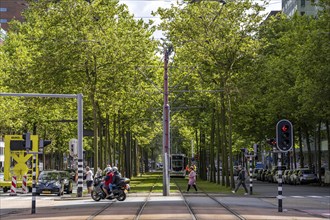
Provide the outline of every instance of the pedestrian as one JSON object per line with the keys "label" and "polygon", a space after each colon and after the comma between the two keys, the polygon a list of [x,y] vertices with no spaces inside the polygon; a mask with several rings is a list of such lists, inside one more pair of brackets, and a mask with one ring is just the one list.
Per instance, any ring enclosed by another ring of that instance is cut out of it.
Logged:
{"label": "pedestrian", "polygon": [[85,172],[86,179],[86,183],[88,191],[88,193],[89,195],[92,191],[93,175],[93,173],[87,165],[86,167],[86,174]]}
{"label": "pedestrian", "polygon": [[243,195],[247,195],[248,193],[247,186],[246,188],[245,181],[245,171],[243,166],[243,169],[241,165],[238,166],[238,172],[239,170],[238,176],[237,178],[238,182],[235,188],[232,192],[232,193],[236,193],[240,186],[241,185],[243,186],[245,190],[245,194]]}
{"label": "pedestrian", "polygon": [[193,186],[195,190],[196,191],[197,191],[196,182],[196,171],[195,173],[194,168],[192,165],[189,170],[189,178],[187,192],[189,192],[191,186]]}

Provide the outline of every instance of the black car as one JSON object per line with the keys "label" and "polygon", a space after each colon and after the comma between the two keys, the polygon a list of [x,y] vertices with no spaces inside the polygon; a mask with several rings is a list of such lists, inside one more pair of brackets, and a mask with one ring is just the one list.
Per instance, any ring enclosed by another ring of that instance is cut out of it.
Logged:
{"label": "black car", "polygon": [[63,181],[64,186],[64,190],[67,194],[71,194],[72,193],[73,185],[73,180],[71,174],[67,171],[59,171],[61,176],[61,180]]}
{"label": "black car", "polygon": [[36,193],[37,195],[44,194],[57,194],[58,196],[63,195],[64,191],[64,182],[61,176],[61,175],[60,171],[42,171],[39,175],[37,184],[36,185]]}

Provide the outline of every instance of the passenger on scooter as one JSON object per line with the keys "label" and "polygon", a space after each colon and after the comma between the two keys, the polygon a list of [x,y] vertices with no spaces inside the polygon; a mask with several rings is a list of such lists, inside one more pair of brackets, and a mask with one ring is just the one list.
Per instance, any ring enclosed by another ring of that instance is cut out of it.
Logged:
{"label": "passenger on scooter", "polygon": [[117,167],[113,167],[112,169],[113,173],[113,177],[112,181],[109,186],[110,188],[110,190],[111,194],[109,195],[113,195],[113,188],[117,186],[116,185],[120,182],[121,176],[122,175],[118,172],[118,168]]}
{"label": "passenger on scooter", "polygon": [[109,185],[112,183],[113,179],[113,173],[111,168],[109,167],[105,170],[106,174],[106,175],[104,179],[104,183],[102,188],[106,195],[106,198],[108,198],[112,195],[109,195],[108,191],[109,189]]}

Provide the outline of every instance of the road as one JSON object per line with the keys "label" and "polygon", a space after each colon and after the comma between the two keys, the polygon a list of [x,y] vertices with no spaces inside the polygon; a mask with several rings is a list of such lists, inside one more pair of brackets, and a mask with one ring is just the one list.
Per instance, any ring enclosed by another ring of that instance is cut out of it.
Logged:
{"label": "road", "polygon": [[[216,199],[244,217],[244,219],[274,219],[279,220],[296,219],[313,220],[330,218],[330,187],[324,187],[308,185],[297,186],[283,185],[283,212],[278,212],[277,189],[277,184],[266,183],[262,182],[254,182],[253,195],[244,196],[241,194],[226,194],[222,193],[212,194]],[[126,219],[136,219],[138,209],[146,200],[147,195],[130,193],[124,202],[102,200],[98,202],[93,201],[90,197],[73,198],[69,195],[65,195],[61,197],[50,195],[42,195],[37,197],[36,206],[36,214],[31,214],[32,201],[31,194],[19,194],[16,196],[9,196],[9,193],[0,193],[0,201],[1,211],[0,216],[1,220],[12,219],[99,219],[115,219],[121,220]],[[192,219],[186,210],[185,205],[181,196],[177,194],[171,194],[171,196],[165,197],[158,193],[151,196],[144,210],[144,212],[139,219]],[[195,211],[197,219],[238,219],[220,210],[219,206],[215,206],[213,202],[200,192],[198,193],[185,193],[186,202],[190,204]]]}

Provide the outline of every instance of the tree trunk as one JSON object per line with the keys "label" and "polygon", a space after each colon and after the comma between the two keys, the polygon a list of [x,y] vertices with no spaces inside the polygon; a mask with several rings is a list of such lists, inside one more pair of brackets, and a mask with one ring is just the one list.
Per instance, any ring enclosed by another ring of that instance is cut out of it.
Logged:
{"label": "tree trunk", "polygon": [[330,121],[326,120],[326,133],[327,137],[328,149],[328,170],[330,170],[330,133],[329,122]]}
{"label": "tree trunk", "polygon": [[304,131],[306,139],[307,148],[308,152],[308,168],[311,169],[312,169],[312,155],[310,141],[309,133],[308,129],[306,125],[304,125]]}
{"label": "tree trunk", "polygon": [[299,135],[299,148],[300,152],[299,150],[300,160],[300,167],[303,168],[304,166],[304,159],[303,150],[302,135],[302,130],[300,126],[298,131]]}

